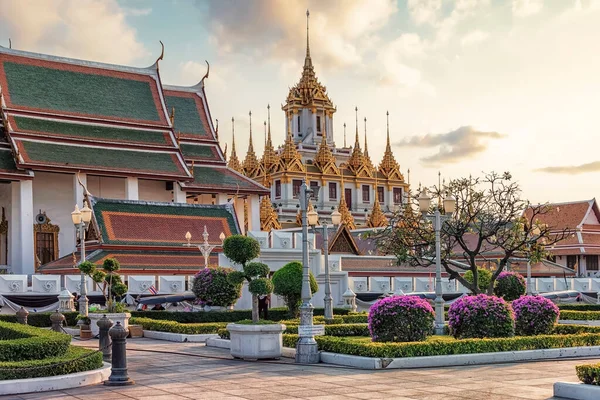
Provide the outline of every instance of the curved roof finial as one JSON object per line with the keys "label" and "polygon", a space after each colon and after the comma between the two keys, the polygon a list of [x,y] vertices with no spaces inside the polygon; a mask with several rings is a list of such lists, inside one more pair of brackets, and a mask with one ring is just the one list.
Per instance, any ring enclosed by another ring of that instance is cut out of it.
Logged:
{"label": "curved roof finial", "polygon": [[12,43],[11,38],[7,39],[9,40],[9,49],[12,49]]}
{"label": "curved roof finial", "polygon": [[159,40],[159,42],[161,45],[161,53],[159,57],[157,59],[154,65],[155,65],[157,70],[159,69],[159,61],[163,60],[164,56],[164,46],[163,42]]}
{"label": "curved roof finial", "polygon": [[206,59],[205,61],[207,65],[207,71],[206,73],[203,77],[201,81],[202,81],[207,78],[209,77],[210,67],[210,65],[208,61]]}

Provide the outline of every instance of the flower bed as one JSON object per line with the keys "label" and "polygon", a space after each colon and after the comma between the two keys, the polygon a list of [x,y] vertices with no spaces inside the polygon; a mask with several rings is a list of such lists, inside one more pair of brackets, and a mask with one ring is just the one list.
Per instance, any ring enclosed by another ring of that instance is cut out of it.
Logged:
{"label": "flower bed", "polygon": [[430,304],[424,299],[414,296],[396,296],[392,297],[387,297],[379,300],[370,308],[368,320],[370,335],[374,341],[382,342],[391,341],[416,341],[423,340],[433,333],[434,312]]}
{"label": "flower bed", "polygon": [[18,361],[38,359],[42,359],[50,357],[57,357],[65,354],[70,345],[71,337],[68,335],[25,325],[5,322],[0,322],[0,361]]}
{"label": "flower bed", "polygon": [[214,334],[218,333],[219,329],[222,329],[226,327],[227,323],[196,323],[186,324],[173,321],[161,320],[163,321],[147,318],[130,318],[130,324],[142,325],[143,329],[153,331],[174,333],[187,334]]}
{"label": "flower bed", "polygon": [[518,335],[530,335],[549,334],[556,323],[559,315],[559,310],[554,303],[550,300],[540,296],[523,296],[512,302],[515,318],[515,333]]}
{"label": "flower bed", "polygon": [[483,294],[478,295],[462,297],[455,301],[450,307],[448,313],[448,320],[451,332],[456,338],[476,338],[509,337],[514,335],[514,318],[511,306],[500,298]]}

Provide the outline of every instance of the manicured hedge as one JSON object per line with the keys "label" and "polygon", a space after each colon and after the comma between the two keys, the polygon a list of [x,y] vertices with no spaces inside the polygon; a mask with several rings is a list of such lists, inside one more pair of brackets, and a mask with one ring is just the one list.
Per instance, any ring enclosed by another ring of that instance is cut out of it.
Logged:
{"label": "manicured hedge", "polygon": [[565,310],[561,309],[560,311],[559,320],[600,320],[600,311],[581,311]]}
{"label": "manicured hedge", "polygon": [[[351,336],[369,336],[368,324],[332,324],[330,325],[325,325],[325,335],[330,336],[340,336],[344,337]],[[286,325],[286,329],[283,333],[290,334],[298,334],[298,325]]]}
{"label": "manicured hedge", "polygon": [[596,364],[590,364],[580,365],[576,366],[576,373],[580,381],[586,384],[596,385],[600,385],[600,363]]}
{"label": "manicured hedge", "polygon": [[[131,311],[132,317],[150,318],[156,320],[168,320],[183,323],[198,323],[221,322],[234,322],[252,318],[251,314],[251,310],[235,310],[224,312],[180,312],[158,311]],[[289,314],[287,308],[273,308],[269,310],[269,320],[278,321],[289,318]],[[348,314],[349,310],[340,308],[334,308],[333,312],[337,315],[344,315]],[[323,308],[315,308],[313,314],[316,316],[321,316],[325,313]]]}
{"label": "manicured hedge", "polygon": [[43,329],[20,324],[4,322],[0,322],[0,361],[12,361],[35,360],[51,357],[58,357],[64,355],[68,349],[71,341],[71,336],[65,334]]}
{"label": "manicured hedge", "polygon": [[[321,351],[369,357],[378,357],[393,358],[464,354],[528,350],[600,345],[600,334],[593,333],[573,335],[543,335],[531,337],[522,337],[483,339],[441,340],[431,340],[424,342],[385,343],[366,342],[362,340],[327,336],[319,336],[315,337]],[[297,342],[298,335],[284,335],[284,346]]]}
{"label": "manicured hedge", "polygon": [[552,334],[570,334],[591,333],[600,333],[600,326],[575,325],[573,324],[558,324],[553,327]]}
{"label": "manicured hedge", "polygon": [[[54,313],[50,312],[44,312],[42,313],[30,313],[28,316],[28,325],[36,327],[51,327],[50,315]],[[62,313],[65,317],[67,326],[75,326],[77,322],[77,312],[66,312]],[[0,317],[0,321],[15,323],[17,322],[16,314],[2,314]]]}
{"label": "manicured hedge", "polygon": [[227,323],[195,323],[185,324],[173,321],[162,320],[162,321],[146,318],[132,317],[129,322],[131,324],[141,325],[145,330],[174,333],[187,334],[216,334],[221,329],[226,327]]}
{"label": "manicured hedge", "polygon": [[557,304],[558,308],[561,310],[588,311],[600,311],[600,304],[592,304],[576,303],[572,303],[570,304]]}
{"label": "manicured hedge", "polygon": [[347,324],[362,323],[368,323],[368,313],[353,313],[347,315],[341,316],[343,323]]}
{"label": "manicured hedge", "polygon": [[0,362],[0,380],[34,378],[69,374],[97,369],[102,367],[103,363],[101,352],[75,346],[70,346],[64,355],[60,356],[47,358],[40,360],[31,360],[12,362]]}

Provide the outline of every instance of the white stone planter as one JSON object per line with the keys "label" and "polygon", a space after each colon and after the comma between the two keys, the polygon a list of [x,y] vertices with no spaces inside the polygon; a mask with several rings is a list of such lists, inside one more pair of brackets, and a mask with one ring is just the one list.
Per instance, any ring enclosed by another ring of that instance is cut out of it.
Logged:
{"label": "white stone planter", "polygon": [[230,352],[233,357],[245,359],[267,359],[280,358],[282,355],[282,334],[286,327],[282,324],[254,325],[236,324],[232,323],[227,325],[227,329],[230,333],[230,337],[231,343]]}
{"label": "white stone planter", "polygon": [[554,391],[554,396],[563,398],[567,399],[578,400],[596,400],[600,398],[600,386],[593,385],[589,384],[578,383],[562,382],[556,382],[553,387]]}
{"label": "white stone planter", "polygon": [[130,313],[89,313],[88,316],[91,321],[90,326],[93,336],[99,335],[99,328],[97,323],[105,314],[108,319],[113,320],[113,326],[116,325],[117,321],[126,329],[124,330],[128,330],[128,322],[131,315]]}

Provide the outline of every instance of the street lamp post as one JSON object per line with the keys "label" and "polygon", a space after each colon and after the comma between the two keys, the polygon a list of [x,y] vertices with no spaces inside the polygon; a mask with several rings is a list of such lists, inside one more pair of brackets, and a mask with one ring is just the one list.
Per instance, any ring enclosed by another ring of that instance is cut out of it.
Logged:
{"label": "street lamp post", "polygon": [[[321,230],[323,238],[324,259],[325,267],[325,279],[324,302],[324,316],[325,320],[333,320],[333,314],[331,290],[330,274],[328,258],[329,253],[328,238],[328,225],[326,221],[321,224]],[[314,209],[308,212],[308,223],[315,232],[318,228],[316,226],[318,222],[318,214]],[[336,210],[331,214],[332,226],[338,226],[341,222],[341,213]]]}
{"label": "street lamp post", "polygon": [[[91,219],[92,215],[92,211],[88,206],[87,201],[84,201],[84,207],[80,210],[78,204],[75,205],[75,209],[71,214],[73,223],[79,232],[81,255],[80,260],[80,264],[84,262],[86,257],[85,250],[85,230]],[[83,316],[88,317],[88,303],[86,281],[86,277],[82,270],[81,275],[79,307],[79,313]]]}
{"label": "street lamp post", "polygon": [[435,301],[435,335],[444,335],[444,307],[443,292],[441,274],[441,241],[440,234],[443,223],[450,219],[456,208],[456,201],[450,194],[443,199],[443,206],[445,214],[441,213],[438,206],[433,214],[428,214],[431,204],[431,199],[427,194],[427,190],[423,189],[419,198],[419,207],[423,217],[424,218],[432,221],[434,225],[435,235],[435,252],[436,268],[435,291],[436,296]]}
{"label": "street lamp post", "polygon": [[302,252],[303,274],[301,293],[302,304],[300,308],[300,316],[299,337],[296,348],[296,355],[295,362],[303,364],[313,364],[319,362],[319,358],[318,347],[312,332],[313,320],[313,306],[310,302],[312,296],[310,286],[309,256],[308,245],[308,234],[307,213],[309,200],[312,193],[305,180],[302,184],[300,190],[300,205],[302,213]]}

